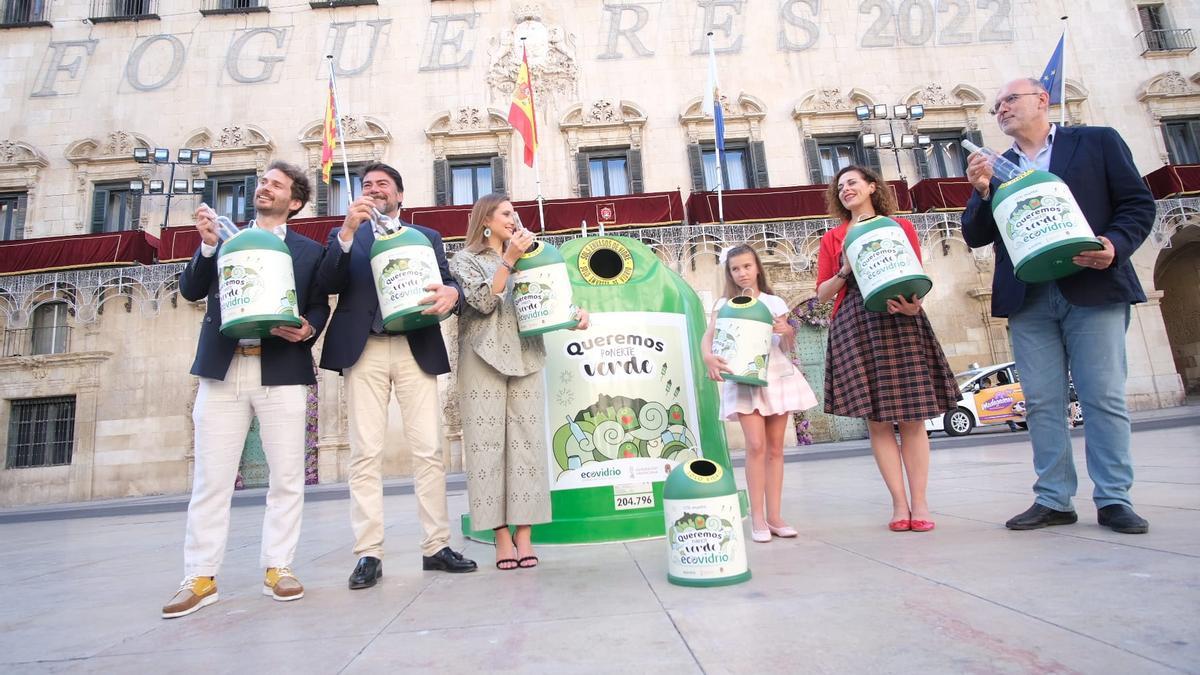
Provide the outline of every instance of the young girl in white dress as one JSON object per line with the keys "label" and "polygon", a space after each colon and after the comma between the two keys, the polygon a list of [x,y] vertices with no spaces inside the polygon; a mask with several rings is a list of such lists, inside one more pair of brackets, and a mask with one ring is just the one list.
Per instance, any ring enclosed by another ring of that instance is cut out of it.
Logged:
{"label": "young girl in white dress", "polygon": [[[783,477],[783,446],[792,413],[817,406],[817,400],[806,380],[783,350],[793,351],[794,329],[787,323],[788,307],[784,301],[773,294],[757,254],[750,246],[740,245],[726,251],[723,263],[725,282],[724,294],[715,307],[701,345],[709,378],[722,383],[721,414],[724,420],[740,422],[746,441],[745,475],[752,520],[752,539],[757,542],[769,542],[773,536],[796,537],[798,532],[783,520],[781,513],[781,497]],[[767,386],[759,387],[724,380],[721,373],[733,373],[724,359],[712,353],[716,314],[728,300],[741,295],[755,297],[769,309],[774,317],[773,338],[768,361]]]}

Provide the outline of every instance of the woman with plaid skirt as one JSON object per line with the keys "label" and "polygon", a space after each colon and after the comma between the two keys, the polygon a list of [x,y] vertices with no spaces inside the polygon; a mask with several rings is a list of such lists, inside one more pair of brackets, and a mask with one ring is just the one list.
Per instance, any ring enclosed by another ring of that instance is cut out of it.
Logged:
{"label": "woman with plaid skirt", "polygon": [[[890,216],[896,210],[894,195],[877,173],[854,165],[839,170],[826,195],[828,210],[844,219],[841,224],[823,235],[819,250],[817,298],[822,302],[835,298],[826,357],[824,411],[829,414],[867,419],[873,454],[893,501],[893,516],[887,527],[894,532],[909,531],[925,532],[934,529],[926,498],[930,448],[923,421],[954,408],[961,393],[918,297],[888,301],[887,313],[867,310],[842,248],[850,223],[877,216]],[[895,218],[904,230],[919,260],[921,254],[916,232],[909,220]],[[899,426],[899,444],[893,425]]]}

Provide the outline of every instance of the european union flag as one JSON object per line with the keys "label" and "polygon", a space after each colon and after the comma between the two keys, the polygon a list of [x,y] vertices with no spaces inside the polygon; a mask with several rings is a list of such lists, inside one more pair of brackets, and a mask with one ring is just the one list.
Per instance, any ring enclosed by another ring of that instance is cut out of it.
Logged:
{"label": "european union flag", "polygon": [[1063,83],[1063,58],[1065,35],[1064,31],[1040,79],[1042,85],[1049,93],[1051,105],[1062,103]]}

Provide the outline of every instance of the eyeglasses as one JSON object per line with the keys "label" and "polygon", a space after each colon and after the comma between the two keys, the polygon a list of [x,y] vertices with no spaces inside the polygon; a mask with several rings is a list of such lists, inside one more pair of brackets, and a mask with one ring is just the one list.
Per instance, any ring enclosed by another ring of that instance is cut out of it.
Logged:
{"label": "eyeglasses", "polygon": [[1040,96],[1040,92],[1031,92],[1027,93],[1016,93],[1008,95],[1002,99],[988,111],[990,114],[994,115],[998,114],[999,110],[1004,107],[1010,107],[1016,103],[1017,99],[1023,96]]}

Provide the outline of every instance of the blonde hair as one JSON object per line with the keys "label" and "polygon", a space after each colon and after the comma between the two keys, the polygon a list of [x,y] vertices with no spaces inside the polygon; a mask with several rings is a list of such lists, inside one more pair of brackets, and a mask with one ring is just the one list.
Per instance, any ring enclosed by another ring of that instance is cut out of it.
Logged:
{"label": "blonde hair", "polygon": [[484,234],[486,224],[500,205],[505,202],[510,200],[508,196],[498,193],[490,193],[479,198],[473,206],[469,216],[468,226],[464,243],[464,250],[473,253],[478,253],[487,247],[487,238]]}
{"label": "blonde hair", "polygon": [[846,221],[851,220],[851,212],[840,202],[838,182],[843,175],[851,171],[857,171],[866,182],[875,186],[875,191],[870,197],[876,216],[890,216],[897,211],[896,199],[890,187],[879,174],[870,169],[856,165],[851,165],[839,170],[828,186],[825,198],[828,212],[832,215]]}
{"label": "blonde hair", "polygon": [[724,296],[727,300],[741,295],[741,290],[733,279],[730,269],[731,260],[735,257],[748,253],[753,256],[757,270],[756,281],[759,292],[774,295],[773,291],[766,276],[765,270],[755,249],[748,245],[742,244],[733,247],[726,252],[723,266],[725,282],[724,289]]}

